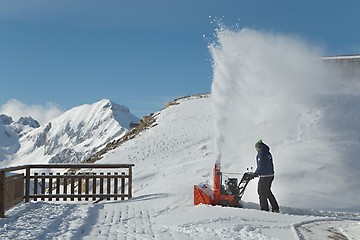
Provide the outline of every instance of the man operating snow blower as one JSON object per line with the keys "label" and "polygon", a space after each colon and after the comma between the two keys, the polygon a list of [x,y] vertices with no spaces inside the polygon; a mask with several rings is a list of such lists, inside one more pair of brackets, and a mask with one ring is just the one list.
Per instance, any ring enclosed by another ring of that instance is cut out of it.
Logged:
{"label": "man operating snow blower", "polygon": [[279,212],[279,206],[274,195],[271,190],[271,186],[274,179],[274,172],[273,159],[268,146],[260,140],[255,144],[256,151],[258,152],[256,157],[257,167],[254,173],[253,172],[253,177],[260,177],[258,184],[258,191],[261,210],[265,211],[269,211],[269,207],[268,203],[268,199],[272,207],[272,212]]}
{"label": "man operating snow blower", "polygon": [[257,159],[257,168],[255,172],[245,172],[240,181],[240,183],[237,178],[229,178],[225,180],[225,184],[222,183],[222,173],[220,169],[221,165],[220,159],[219,157],[214,166],[214,174],[213,187],[206,183],[194,185],[194,205],[203,204],[219,205],[223,206],[242,207],[241,199],[248,184],[254,177],[260,176],[260,179],[258,183],[258,194],[259,194],[261,210],[269,211],[268,201],[269,199],[273,212],[279,212],[279,206],[271,190],[271,185],[274,178],[274,170],[272,157],[270,151],[269,153],[270,148],[260,140],[256,143],[255,147],[258,152],[256,159]]}

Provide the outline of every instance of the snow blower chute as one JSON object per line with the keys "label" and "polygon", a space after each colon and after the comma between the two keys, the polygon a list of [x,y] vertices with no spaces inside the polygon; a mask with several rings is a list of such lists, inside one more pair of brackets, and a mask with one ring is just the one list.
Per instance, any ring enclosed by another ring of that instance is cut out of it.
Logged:
{"label": "snow blower chute", "polygon": [[203,204],[219,205],[224,206],[238,207],[242,207],[241,203],[241,199],[244,193],[246,187],[251,179],[253,179],[253,175],[249,172],[245,172],[239,183],[237,178],[229,178],[225,181],[225,185],[222,185],[222,173],[220,170],[220,163],[216,162],[214,168],[214,175],[213,188],[208,184],[202,184],[194,185],[194,205]]}

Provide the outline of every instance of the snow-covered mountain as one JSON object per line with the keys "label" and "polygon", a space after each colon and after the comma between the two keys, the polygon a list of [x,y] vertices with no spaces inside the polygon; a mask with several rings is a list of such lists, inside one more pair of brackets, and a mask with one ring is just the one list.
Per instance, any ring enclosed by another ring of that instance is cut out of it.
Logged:
{"label": "snow-covered mountain", "polygon": [[40,127],[40,125],[36,120],[31,117],[22,117],[17,121],[15,123],[11,117],[4,114],[0,114],[0,162],[16,153],[20,147],[19,138],[24,135],[28,132],[36,128]]}
{"label": "snow-covered mountain", "polygon": [[128,131],[131,122],[138,122],[139,119],[135,116],[124,106],[114,103],[106,98],[96,103],[83,105],[70,109],[59,116],[51,120],[42,126],[35,120],[29,117],[25,118],[20,118],[18,122],[13,122],[11,118],[2,114],[0,127],[2,155],[10,155],[9,159],[3,164],[10,165],[14,165],[34,163],[39,163],[82,162],[88,158],[106,144],[124,134]]}

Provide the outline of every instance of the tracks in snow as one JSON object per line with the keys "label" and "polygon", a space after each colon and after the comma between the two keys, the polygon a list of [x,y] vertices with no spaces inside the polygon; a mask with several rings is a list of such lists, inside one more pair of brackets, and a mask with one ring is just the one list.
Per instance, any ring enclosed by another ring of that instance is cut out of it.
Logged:
{"label": "tracks in snow", "polygon": [[104,204],[101,209],[95,207],[90,211],[98,211],[98,213],[89,215],[98,215],[98,219],[93,223],[91,232],[89,232],[87,236],[83,236],[83,239],[112,240],[121,239],[126,240],[157,239],[161,240],[176,239],[192,239],[186,234],[179,232],[169,231],[169,229],[161,226],[157,226],[153,220],[159,213],[159,211],[148,205],[137,204],[132,203],[132,204]]}
{"label": "tracks in snow", "polygon": [[153,229],[153,224],[151,219],[154,214],[153,209],[149,209],[145,207],[136,208],[131,205],[119,204],[120,209],[115,209],[106,205],[99,214],[98,219],[96,223],[93,227],[88,239],[122,239],[126,240],[135,239],[155,239],[155,233]]}
{"label": "tracks in snow", "polygon": [[[111,240],[122,239],[126,240],[141,239],[177,240],[200,239],[208,240],[231,239],[270,239],[266,236],[279,236],[283,233],[290,234],[299,240],[318,239],[348,240],[358,239],[360,224],[359,215],[338,215],[333,217],[320,215],[307,221],[303,217],[275,215],[263,213],[252,210],[245,210],[235,214],[229,212],[230,209],[204,208],[196,208],[197,214],[177,208],[175,202],[167,202],[163,200],[164,195],[151,195],[129,201],[92,204],[58,204],[38,202],[20,205],[7,213],[7,218],[0,221],[0,239],[16,240],[21,239],[88,240],[92,239],[101,240]],[[218,218],[213,218],[214,214],[223,214]],[[200,217],[205,214],[211,217]],[[168,208],[173,204],[175,208]],[[291,223],[302,221],[294,225]],[[293,235],[293,228],[297,234]],[[188,218],[193,215],[194,219]],[[149,202],[158,200],[160,202]]]}
{"label": "tracks in snow", "polygon": [[300,240],[305,240],[309,239],[314,240],[330,239],[337,240],[352,240],[357,238],[348,230],[354,226],[355,226],[360,228],[360,220],[350,220],[328,219],[324,220],[316,220],[305,222],[300,223],[294,225],[295,230]]}

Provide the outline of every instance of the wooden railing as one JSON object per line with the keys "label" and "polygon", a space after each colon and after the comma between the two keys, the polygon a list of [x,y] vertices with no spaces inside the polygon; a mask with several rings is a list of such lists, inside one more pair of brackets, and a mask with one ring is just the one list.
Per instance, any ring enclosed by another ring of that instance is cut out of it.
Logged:
{"label": "wooden railing", "polygon": [[35,201],[39,200],[60,201],[88,200],[97,201],[105,199],[124,200],[125,198],[130,199],[132,196],[132,168],[135,164],[40,164],[36,165],[30,165],[6,168],[0,169],[0,217],[4,217],[6,210],[23,201],[27,202],[31,199]]}

